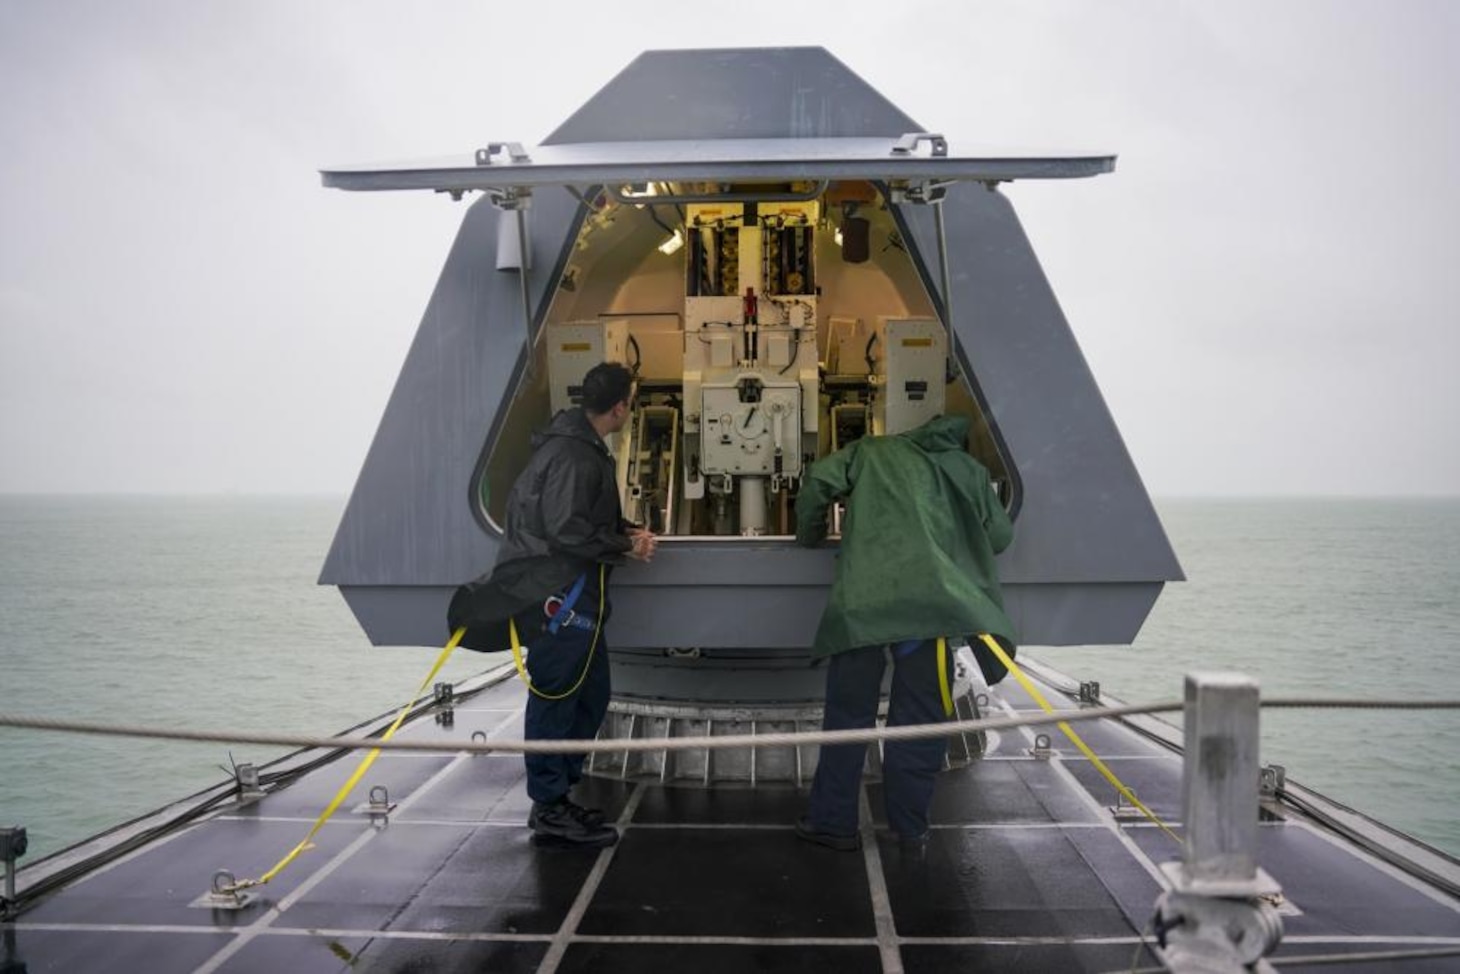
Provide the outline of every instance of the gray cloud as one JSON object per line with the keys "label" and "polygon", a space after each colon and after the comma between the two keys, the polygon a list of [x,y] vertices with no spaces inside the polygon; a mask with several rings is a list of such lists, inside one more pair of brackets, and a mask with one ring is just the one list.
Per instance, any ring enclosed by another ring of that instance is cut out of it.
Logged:
{"label": "gray cloud", "polygon": [[740,3],[733,18],[668,4],[618,3],[612,16],[572,20],[552,6],[439,3],[410,8],[381,3],[115,4],[33,1],[0,8],[0,491],[339,492],[349,489],[464,208],[430,195],[351,195],[319,188],[318,166],[464,151],[493,138],[537,141],[643,48],[823,44],[922,123],[962,141],[1011,146],[1095,147],[1121,153],[1117,173],[1094,180],[1008,188],[1152,493],[1460,493],[1456,384],[1460,190],[1460,72],[1445,48],[1460,32],[1460,8],[1442,2],[900,4],[895,21],[837,4]]}

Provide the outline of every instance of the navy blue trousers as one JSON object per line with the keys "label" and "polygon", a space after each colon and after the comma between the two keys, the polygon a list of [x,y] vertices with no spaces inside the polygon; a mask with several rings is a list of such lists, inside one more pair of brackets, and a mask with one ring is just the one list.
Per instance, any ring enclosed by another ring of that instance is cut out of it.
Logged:
{"label": "navy blue trousers", "polygon": [[[546,700],[529,692],[525,715],[525,740],[591,740],[596,736],[610,703],[611,687],[608,644],[601,631],[590,664],[586,662],[595,633],[563,626],[556,634],[536,633],[529,638],[526,666],[533,685],[549,696],[563,693],[577,681],[587,663],[588,671],[577,691],[560,700]],[[567,795],[572,786],[581,779],[586,754],[524,754],[528,796],[535,802],[551,803]]]}
{"label": "navy blue trousers", "polygon": [[[943,737],[916,740],[885,742],[883,752],[885,811],[890,828],[900,836],[917,836],[925,833],[937,775],[942,767],[948,740]],[[823,729],[831,730],[874,727],[888,647],[870,646],[839,653],[829,659]],[[858,803],[866,744],[822,746],[809,801],[808,819],[814,830],[848,836],[859,829]],[[938,680],[936,640],[924,640],[909,652],[892,651],[893,671],[887,724],[892,727],[946,721]],[[946,660],[951,687],[952,654]]]}

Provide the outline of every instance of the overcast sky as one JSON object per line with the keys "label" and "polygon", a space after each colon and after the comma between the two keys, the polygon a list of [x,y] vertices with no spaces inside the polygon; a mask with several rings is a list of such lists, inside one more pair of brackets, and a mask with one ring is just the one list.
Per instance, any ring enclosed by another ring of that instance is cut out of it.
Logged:
{"label": "overcast sky", "polygon": [[319,187],[318,167],[469,151],[492,139],[536,143],[643,49],[822,44],[922,124],[963,143],[1109,150],[1120,156],[1113,176],[1007,186],[1146,483],[1155,496],[1230,494],[1460,494],[1460,321],[1460,4],[1443,2],[910,2],[887,4],[737,2],[731,6],[620,1],[585,15],[580,4],[0,0],[0,492],[343,493],[350,489],[465,207],[431,194],[348,194]]}

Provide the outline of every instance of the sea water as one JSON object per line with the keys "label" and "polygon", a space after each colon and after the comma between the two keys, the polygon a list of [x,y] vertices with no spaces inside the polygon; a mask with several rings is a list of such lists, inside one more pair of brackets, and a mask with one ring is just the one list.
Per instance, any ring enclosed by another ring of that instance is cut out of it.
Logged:
{"label": "sea water", "polygon": [[[315,583],[343,504],[341,498],[0,497],[0,713],[192,728],[330,734],[397,707],[410,697],[435,657],[428,649],[371,647],[335,590]],[[1023,650],[1130,702],[1180,698],[1183,674],[1194,669],[1233,669],[1257,676],[1265,696],[1460,697],[1460,500],[1170,500],[1157,505],[1189,580],[1168,586],[1133,647]],[[286,749],[81,736],[0,728],[0,823],[27,826],[32,859],[227,778],[229,761],[263,763]],[[1460,712],[1274,711],[1263,714],[1262,761],[1285,765],[1291,777],[1452,853],[1460,853],[1460,765],[1444,742],[1460,730]],[[436,679],[455,682],[502,661],[462,651]]]}
{"label": "sea water", "polygon": [[[1108,692],[1130,703],[1183,698],[1183,674],[1198,670],[1236,671],[1257,678],[1263,697],[1335,697],[1389,700],[1460,699],[1460,499],[1289,499],[1281,500],[1186,500],[1157,503],[1188,580],[1168,585],[1132,647],[1031,649],[1029,653],[1078,680],[1098,680]],[[1261,716],[1261,762],[1285,766],[1288,777],[1454,854],[1460,854],[1460,765],[1451,744],[1460,728],[1460,711],[1344,710],[1265,710]]]}

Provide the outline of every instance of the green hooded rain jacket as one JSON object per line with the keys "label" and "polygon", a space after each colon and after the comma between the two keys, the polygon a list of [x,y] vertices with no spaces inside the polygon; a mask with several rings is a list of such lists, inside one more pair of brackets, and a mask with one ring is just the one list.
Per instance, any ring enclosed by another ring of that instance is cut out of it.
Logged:
{"label": "green hooded rain jacket", "polygon": [[863,438],[811,465],[796,501],[797,542],[812,547],[826,538],[829,506],[838,499],[847,499],[841,545],[831,596],[815,636],[814,655],[825,656],[860,647],[936,637],[969,637],[986,679],[993,684],[1005,675],[1004,668],[975,637],[982,631],[1001,637],[1010,649],[1017,641],[1014,626],[1004,611],[994,556],[1012,541],[1012,524],[992,487],[988,471],[964,449],[970,421],[963,416],[940,416],[904,434]]}

